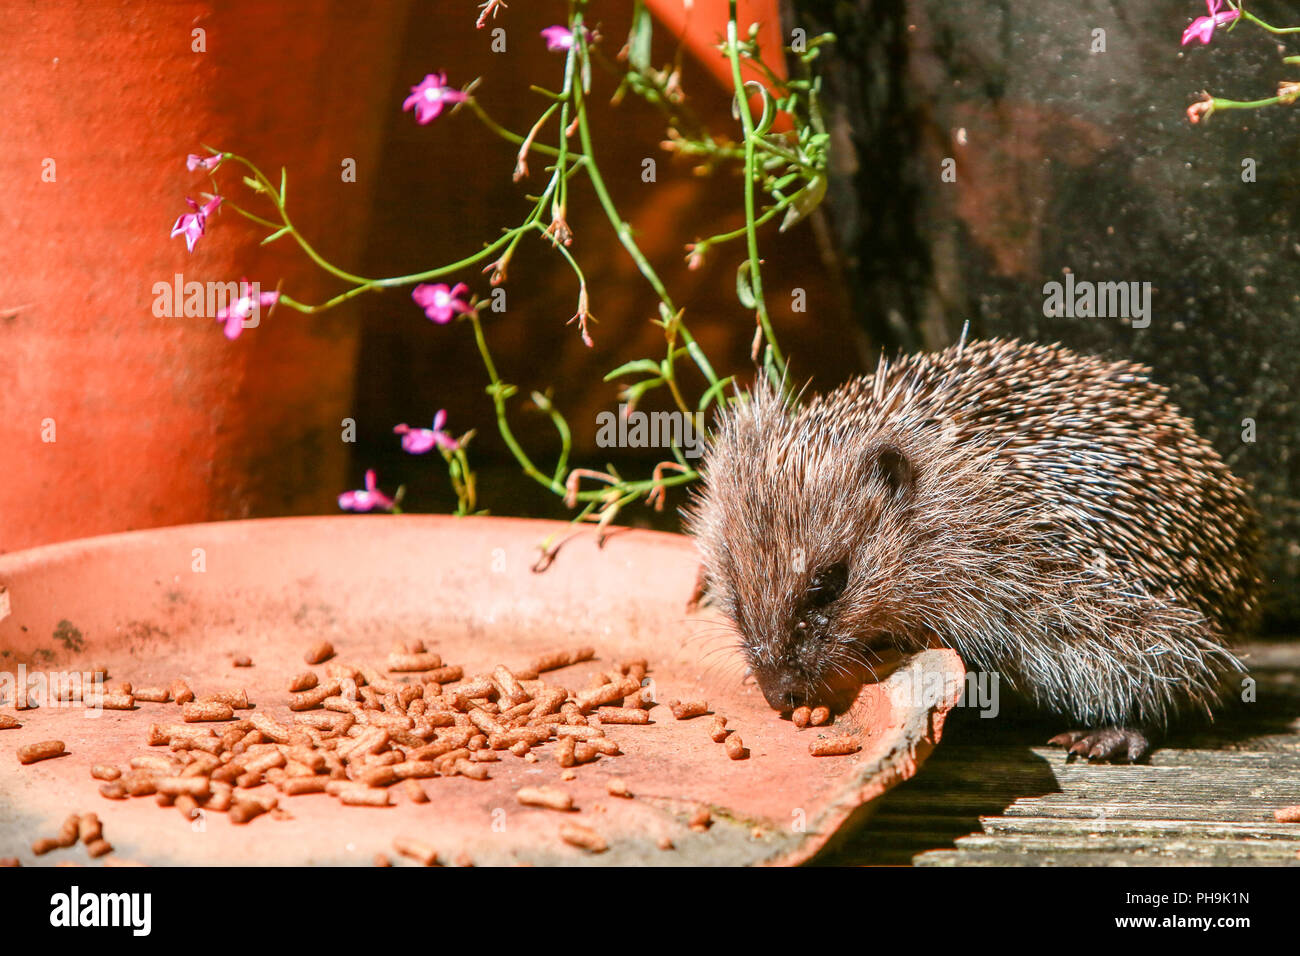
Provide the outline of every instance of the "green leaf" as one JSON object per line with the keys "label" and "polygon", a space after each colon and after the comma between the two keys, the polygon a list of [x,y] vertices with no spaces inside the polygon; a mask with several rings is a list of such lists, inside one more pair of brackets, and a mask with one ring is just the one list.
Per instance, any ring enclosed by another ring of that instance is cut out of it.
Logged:
{"label": "green leaf", "polygon": [[827,189],[827,179],[825,175],[819,174],[804,187],[794,198],[779,228],[779,232],[784,232],[812,212],[824,199]]}
{"label": "green leaf", "polygon": [[664,384],[663,379],[659,378],[645,380],[629,386],[623,391],[622,398],[631,410],[635,408],[642,396],[651,390]]}
{"label": "green leaf", "polygon": [[732,115],[734,119],[740,120],[740,95],[748,95],[751,85],[762,99],[763,111],[758,122],[754,123],[753,135],[758,136],[766,134],[775,118],[775,104],[771,94],[764,85],[752,79],[744,83],[742,87],[742,93],[737,93],[732,99]]}
{"label": "green leaf", "polygon": [[736,285],[737,296],[742,305],[749,310],[756,307],[757,301],[753,291],[750,276],[751,262],[747,259],[741,263],[737,270]]}
{"label": "green leaf", "polygon": [[628,52],[629,64],[633,70],[639,71],[649,69],[651,65],[653,24],[650,13],[643,0],[635,0],[632,18],[632,23],[628,39]]}
{"label": "green leaf", "polygon": [[722,397],[723,391],[734,379],[734,376],[729,376],[711,385],[701,398],[696,409],[702,412],[706,410],[713,401]]}
{"label": "green leaf", "polygon": [[628,362],[609,372],[603,377],[603,381],[608,382],[620,377],[636,372],[642,372],[652,374],[658,374],[660,370],[659,364],[653,360],[647,359],[639,359]]}

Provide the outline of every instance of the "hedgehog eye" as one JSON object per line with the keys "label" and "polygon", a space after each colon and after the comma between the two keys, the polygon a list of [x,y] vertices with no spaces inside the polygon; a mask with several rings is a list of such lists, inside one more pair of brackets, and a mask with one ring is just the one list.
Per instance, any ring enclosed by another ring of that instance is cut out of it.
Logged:
{"label": "hedgehog eye", "polygon": [[810,607],[824,607],[840,597],[847,583],[848,577],[848,568],[844,562],[838,562],[815,573],[807,589],[807,601]]}

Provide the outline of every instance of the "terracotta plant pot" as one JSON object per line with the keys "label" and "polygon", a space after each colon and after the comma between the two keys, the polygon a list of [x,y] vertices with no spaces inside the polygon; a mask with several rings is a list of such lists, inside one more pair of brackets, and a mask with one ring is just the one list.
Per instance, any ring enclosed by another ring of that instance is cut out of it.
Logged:
{"label": "terracotta plant pot", "polygon": [[[732,75],[729,60],[716,49],[726,35],[729,5],[727,0],[648,0],[646,4],[670,32],[681,38],[687,47],[721,84],[728,88],[732,87]],[[784,62],[779,52],[786,41],[782,35],[778,0],[739,0],[737,13],[742,38],[751,23],[760,23],[759,44],[766,60],[779,75],[784,75]],[[742,74],[746,80],[763,78],[761,72],[742,63]]]}
{"label": "terracotta plant pot", "polygon": [[[288,167],[290,205],[324,253],[347,264],[359,250],[382,125],[401,102],[387,102],[408,7],[405,2],[321,7],[306,3],[201,2],[107,4],[93,0],[64,0],[55,4],[21,4],[5,10],[5,54],[0,60],[0,230],[0,464],[11,479],[0,485],[0,552],[101,532],[240,516],[325,510],[344,482],[347,452],[339,426],[350,405],[356,338],[353,315],[306,318],[284,309],[230,343],[212,318],[156,316],[156,283],[237,281],[242,276],[312,302],[336,292],[288,241],[260,248],[262,234],[228,210],[215,216],[192,255],[168,231],[190,197],[212,188],[207,175],[186,170],[185,157],[206,142],[262,162],[271,176]],[[342,182],[343,159],[356,159],[357,183]],[[250,201],[229,170],[221,187]]]}
{"label": "terracotta plant pot", "polygon": [[[22,854],[36,836],[56,830],[69,811],[95,809],[120,856],[152,863],[217,864],[367,863],[401,836],[427,842],[445,861],[634,864],[785,864],[805,861],[892,785],[912,775],[939,738],[954,697],[946,691],[930,700],[901,693],[925,676],[961,690],[962,665],[952,651],[925,651],[863,691],[832,727],[799,729],[768,707],[757,687],[745,682],[732,635],[713,615],[690,610],[698,563],[692,541],[676,535],[620,530],[598,550],[590,533],[566,543],[547,572],[534,573],[537,541],[567,527],[553,522],[487,518],[347,516],[215,523],[101,537],[0,557],[0,685],[21,667],[30,684],[106,664],[110,680],[162,686],[181,676],[200,694],[246,687],[254,714],[289,724],[287,678],[304,670],[303,651],[322,640],[331,641],[341,661],[384,669],[391,644],[418,640],[471,677],[503,663],[517,670],[540,653],[591,645],[595,660],[542,674],[549,683],[576,691],[623,659],[645,658],[653,700],[704,699],[748,749],[748,759],[732,759],[709,734],[710,717],[677,721],[662,702],[649,708],[649,725],[601,725],[623,753],[583,764],[565,781],[550,742],[536,745],[536,763],[503,752],[483,782],[448,775],[422,781],[430,802],[412,803],[398,786],[389,809],[342,806],[326,793],[279,797],[290,818],[262,818],[240,827],[219,811],[206,813],[207,838],[195,839],[188,819],[148,797],[110,801],[88,771],[95,763],[122,766],[146,750],[149,724],[177,721],[176,703],[137,703],[135,710],[94,711],[28,695],[37,709],[3,709],[23,726],[0,731],[7,765],[0,775],[0,856]],[[524,784],[563,787],[577,803],[571,814],[521,806],[514,795]],[[808,743],[825,732],[859,735],[861,751],[840,757],[813,757]],[[593,855],[563,843],[558,830],[571,821],[599,831],[609,850]],[[13,749],[49,739],[63,740],[68,756],[19,767]],[[699,833],[688,824],[701,805],[712,809],[712,825]],[[621,800],[607,792],[611,779],[622,778],[633,797]],[[505,808],[507,826],[488,825],[494,808]],[[248,655],[252,666],[235,668],[235,655]]]}

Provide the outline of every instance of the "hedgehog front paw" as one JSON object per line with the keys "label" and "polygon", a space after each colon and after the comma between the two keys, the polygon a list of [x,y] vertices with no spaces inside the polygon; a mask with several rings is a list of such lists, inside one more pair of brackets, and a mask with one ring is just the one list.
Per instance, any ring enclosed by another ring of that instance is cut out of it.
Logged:
{"label": "hedgehog front paw", "polygon": [[1114,727],[1095,730],[1073,730],[1057,735],[1047,742],[1049,746],[1067,747],[1067,762],[1075,756],[1085,756],[1090,762],[1135,763],[1143,761],[1149,754],[1151,747],[1147,737],[1138,730]]}

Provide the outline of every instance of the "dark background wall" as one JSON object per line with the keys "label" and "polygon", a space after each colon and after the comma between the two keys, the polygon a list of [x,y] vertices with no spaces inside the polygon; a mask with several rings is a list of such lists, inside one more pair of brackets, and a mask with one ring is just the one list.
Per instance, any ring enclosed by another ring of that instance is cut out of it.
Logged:
{"label": "dark background wall", "polygon": [[[1188,0],[1146,2],[857,0],[836,3],[796,0],[785,7],[789,22],[836,32],[842,40],[823,68],[835,109],[841,153],[831,209],[858,315],[874,340],[904,348],[935,348],[952,341],[966,319],[980,336],[1021,336],[1148,363],[1236,471],[1252,481],[1265,519],[1270,622],[1277,627],[1300,619],[1295,583],[1300,566],[1300,416],[1294,384],[1300,341],[1300,290],[1294,274],[1300,249],[1295,158],[1300,141],[1300,118],[1293,108],[1223,112],[1194,127],[1184,113],[1202,89],[1239,101],[1271,96],[1279,79],[1300,77],[1300,68],[1282,65],[1279,41],[1248,25],[1217,33],[1211,46],[1180,46],[1181,31],[1205,6]],[[1042,286],[1069,272],[1085,280],[1151,282],[1152,316],[1147,329],[1113,318],[1046,318]],[[1300,22],[1300,4],[1259,2],[1250,9],[1276,26]],[[956,160],[956,183],[939,178],[944,158]],[[1257,441],[1243,442],[1243,418],[1257,421]],[[1256,182],[1242,182],[1244,159],[1255,160]],[[1105,30],[1105,52],[1092,52],[1095,29]]]}

